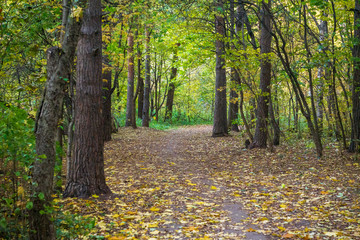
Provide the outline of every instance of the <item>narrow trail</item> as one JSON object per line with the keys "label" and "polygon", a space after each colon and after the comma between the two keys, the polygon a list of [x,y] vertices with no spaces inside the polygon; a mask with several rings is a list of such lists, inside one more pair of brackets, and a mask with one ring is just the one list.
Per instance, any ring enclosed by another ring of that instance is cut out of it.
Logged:
{"label": "narrow trail", "polygon": [[211,126],[198,126],[194,127],[188,127],[167,131],[159,131],[141,128],[136,130],[128,129],[122,130],[106,147],[106,171],[110,188],[116,193],[123,202],[123,209],[131,220],[122,226],[131,230],[131,226],[138,231],[137,238],[144,239],[257,239],[268,239],[270,238],[247,229],[256,229],[256,226],[249,226],[246,222],[248,215],[241,203],[233,194],[234,190],[229,183],[216,173],[228,172],[235,163],[234,159],[240,155],[242,150],[238,148],[239,142],[237,137],[217,138],[211,138]]}

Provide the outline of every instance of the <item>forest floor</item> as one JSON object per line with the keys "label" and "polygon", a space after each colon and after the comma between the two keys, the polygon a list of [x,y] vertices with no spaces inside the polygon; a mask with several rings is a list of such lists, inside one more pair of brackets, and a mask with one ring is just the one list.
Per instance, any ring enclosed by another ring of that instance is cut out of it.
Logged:
{"label": "forest floor", "polygon": [[105,147],[105,168],[108,184],[115,195],[106,198],[95,196],[87,200],[75,199],[62,200],[68,211],[97,219],[96,227],[92,234],[110,239],[301,239],[360,239],[360,169],[359,162],[353,160],[353,156],[343,152],[335,145],[328,145],[325,150],[325,156],[321,159],[317,159],[314,150],[306,146],[305,142],[292,140],[275,148],[273,152],[267,149],[256,149],[248,150],[243,148],[244,139],[238,134],[222,138],[211,138],[211,126],[193,126],[164,131],[141,128],[136,129],[122,128]]}

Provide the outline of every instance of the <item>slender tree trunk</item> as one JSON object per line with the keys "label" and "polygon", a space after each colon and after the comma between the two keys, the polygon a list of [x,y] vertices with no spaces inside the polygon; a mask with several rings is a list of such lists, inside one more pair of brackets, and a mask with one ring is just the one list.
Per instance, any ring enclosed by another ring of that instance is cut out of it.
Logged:
{"label": "slender tree trunk", "polygon": [[[326,63],[324,68],[324,64],[323,64],[319,67],[317,75],[318,81],[319,82],[316,88],[316,97],[317,95],[316,103],[317,115],[319,127],[320,134],[322,134],[323,130],[324,106],[323,104],[324,94],[324,89],[325,85],[324,82],[328,82],[328,79],[325,78],[328,77],[328,74],[325,74],[325,69],[328,68],[328,64]],[[328,35],[328,22],[325,20],[322,20],[321,18],[319,26],[320,41],[324,46],[321,51],[324,55],[328,49],[325,42]],[[327,13],[323,13],[323,17],[327,17]]]}
{"label": "slender tree trunk", "polygon": [[[243,90],[241,88],[240,93],[240,100],[239,104],[240,114],[244,124],[246,131],[247,134],[252,144],[253,140],[253,136],[251,132],[251,127],[248,123],[246,117],[244,113],[243,106],[243,102],[244,98],[243,94]],[[236,76],[235,76],[239,83],[240,86],[241,84],[241,80],[240,76],[236,71]]]}
{"label": "slender tree trunk", "polygon": [[[236,76],[236,70],[233,66],[231,69],[231,75],[230,92],[229,105],[228,122],[228,126],[231,130],[232,131],[239,132],[238,124],[237,123],[239,107],[238,100],[239,97],[237,91],[238,93],[238,85],[239,81],[237,81]],[[234,1],[230,1],[230,38],[233,42],[235,34],[234,35],[235,31],[238,32],[235,26],[235,16],[234,5]],[[235,51],[235,47],[233,43],[231,43],[231,47],[232,51]]]}
{"label": "slender tree trunk", "polygon": [[[260,84],[260,95],[258,98],[256,127],[255,131],[254,140],[252,147],[257,147],[264,148],[267,146],[268,124],[268,113],[270,96],[271,80],[271,63],[269,58],[270,57],[266,55],[271,53],[271,22],[270,16],[271,0],[268,0],[268,3],[262,2],[263,7],[262,7],[261,30],[261,53],[262,57],[261,61]],[[263,6],[266,5],[266,7]]]}
{"label": "slender tree trunk", "polygon": [[167,94],[166,108],[165,119],[163,120],[167,121],[171,121],[172,118],[173,106],[175,91],[175,84],[174,82],[176,78],[177,74],[177,67],[173,66],[175,65],[178,58],[177,53],[179,45],[180,46],[179,42],[176,46],[174,53],[173,60],[173,65],[171,69],[170,81]]}
{"label": "slender tree trunk", "polygon": [[[221,12],[217,12],[215,18],[215,22],[216,34],[218,34],[216,41],[216,73],[215,96],[214,119],[212,137],[219,137],[228,135],[227,122],[227,110],[226,87],[226,79],[225,60],[224,56],[225,52],[225,46],[224,42],[225,32],[225,21],[223,16]],[[224,8],[222,0],[217,0],[216,7],[223,10]]]}
{"label": "slender tree trunk", "polygon": [[63,196],[66,197],[88,197],[95,194],[99,195],[112,193],[106,184],[104,170],[104,159],[103,152],[104,148],[103,133],[102,129],[103,125],[102,108],[103,108],[102,89],[102,48],[101,15],[101,0],[89,0],[87,7],[84,11],[83,15],[84,20],[80,32],[80,39],[78,44],[77,59],[77,71],[76,94],[75,106],[76,104],[75,134],[74,139],[75,143],[72,167],[69,174],[67,184]]}
{"label": "slender tree trunk", "polygon": [[315,100],[314,88],[312,72],[312,67],[310,66],[311,58],[311,52],[308,43],[308,39],[307,35],[308,35],[307,15],[306,8],[306,3],[303,7],[303,11],[304,29],[304,43],[307,54],[306,55],[307,61],[309,65],[307,68],[308,73],[309,87],[310,92],[311,108],[313,123],[316,134],[320,137],[321,133],[319,129],[317,115]]}
{"label": "slender tree trunk", "polygon": [[302,90],[299,82],[297,78],[297,75],[292,68],[290,62],[286,47],[286,42],[280,29],[276,22],[272,19],[273,25],[277,34],[274,34],[273,36],[275,40],[275,44],[278,55],[286,72],[290,79],[296,96],[297,101],[299,104],[300,109],[302,113],[306,119],[309,128],[311,132],[314,143],[315,144],[318,157],[322,157],[322,146],[321,139],[318,133],[315,129],[312,121],[310,113],[310,109],[306,100],[306,98]]}
{"label": "slender tree trunk", "polygon": [[353,120],[352,125],[351,140],[349,150],[351,152],[357,152],[360,150],[359,146],[360,138],[360,90],[359,92],[360,86],[360,26],[360,0],[355,0],[354,23],[354,40],[355,38],[353,49],[353,67],[354,65],[353,73],[352,96],[352,103],[353,101],[352,110]]}
{"label": "slender tree trunk", "polygon": [[[48,64],[47,71],[47,81],[43,96],[43,100],[40,106],[37,116],[37,120],[35,128],[36,140],[36,150],[37,154],[47,156],[43,159],[37,159],[34,164],[33,171],[32,197],[33,207],[29,212],[30,240],[55,239],[55,231],[51,215],[47,213],[46,207],[51,205],[53,185],[54,169],[56,159],[55,144],[56,134],[61,112],[64,95],[65,95],[66,81],[71,71],[71,67],[74,60],[74,55],[79,35],[80,23],[71,18],[68,22],[65,35],[62,42],[62,49],[55,47],[50,48],[47,52],[47,58]],[[78,4],[82,5],[83,1]]]}
{"label": "slender tree trunk", "polygon": [[143,112],[142,114],[144,99],[144,80],[142,76],[142,72],[141,69],[142,69],[141,65],[142,61],[142,57],[139,45],[138,48],[138,82],[137,86],[138,102],[138,118],[141,119],[142,119]]}
{"label": "slender tree trunk", "polygon": [[151,85],[150,78],[150,31],[148,27],[145,27],[146,40],[145,49],[146,53],[145,60],[145,75],[144,94],[144,102],[142,112],[143,112],[142,117],[142,126],[145,127],[149,127],[150,117],[149,111],[150,109],[150,89]]}
{"label": "slender tree trunk", "polygon": [[103,72],[102,74],[103,88],[103,118],[104,122],[103,126],[104,132],[104,141],[109,141],[111,140],[112,128],[112,123],[111,102],[111,98],[112,92],[111,94],[112,78],[112,72],[110,66],[109,60],[107,55],[103,55],[103,62],[106,67]]}
{"label": "slender tree trunk", "polygon": [[135,74],[134,69],[134,57],[133,53],[134,43],[134,37],[131,29],[130,28],[128,35],[128,76],[127,95],[126,122],[125,126],[129,127],[130,126],[131,126],[136,129],[135,113],[134,94],[134,78]]}

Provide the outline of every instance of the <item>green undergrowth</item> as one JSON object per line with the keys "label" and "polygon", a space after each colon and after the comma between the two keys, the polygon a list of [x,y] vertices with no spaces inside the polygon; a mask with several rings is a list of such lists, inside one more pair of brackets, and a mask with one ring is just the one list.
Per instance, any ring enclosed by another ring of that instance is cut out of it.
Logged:
{"label": "green undergrowth", "polygon": [[[175,129],[182,126],[204,125],[212,124],[212,120],[208,120],[203,118],[190,118],[175,111],[171,120],[172,121],[164,121],[164,117],[159,117],[158,122],[155,117],[151,118],[150,125],[149,127],[154,129],[161,130],[168,130]],[[127,114],[124,112],[113,114],[116,122],[119,127],[124,127],[126,122],[126,115]],[[142,119],[136,117],[136,125],[138,126],[142,126]]]}
{"label": "green undergrowth", "polygon": [[[37,157],[35,148],[34,121],[25,109],[20,108],[6,104],[0,103],[0,239],[28,239],[30,230],[29,227],[29,215],[28,210],[32,209],[31,194],[33,164]],[[80,236],[87,236],[95,224],[93,219],[65,213],[61,212],[62,206],[53,205],[48,209],[53,218],[57,233],[57,239],[74,239]]]}

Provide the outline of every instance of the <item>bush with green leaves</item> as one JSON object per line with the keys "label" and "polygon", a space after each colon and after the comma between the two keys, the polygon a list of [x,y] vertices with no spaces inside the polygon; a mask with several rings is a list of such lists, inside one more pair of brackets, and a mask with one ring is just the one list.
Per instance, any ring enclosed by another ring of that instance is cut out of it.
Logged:
{"label": "bush with green leaves", "polygon": [[0,190],[1,194],[0,203],[0,237],[11,239],[14,237],[21,239],[25,239],[27,235],[27,209],[31,208],[32,204],[29,200],[30,185],[31,179],[31,167],[33,162],[36,157],[35,146],[35,139],[33,131],[34,120],[30,118],[27,112],[20,108],[1,103],[0,108],[0,168],[1,172],[0,183]]}

